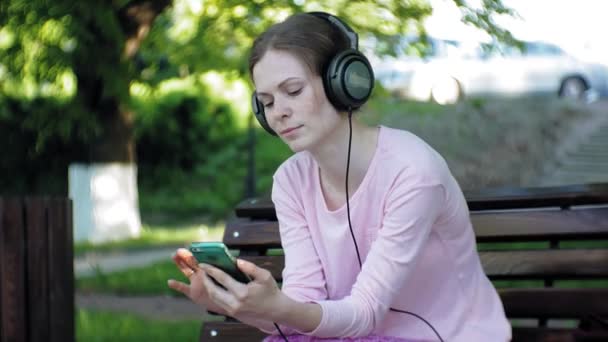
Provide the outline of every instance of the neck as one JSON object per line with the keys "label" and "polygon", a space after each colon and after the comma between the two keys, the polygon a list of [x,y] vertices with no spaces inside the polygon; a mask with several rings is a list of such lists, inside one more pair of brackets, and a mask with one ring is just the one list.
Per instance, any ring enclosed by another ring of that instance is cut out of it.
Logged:
{"label": "neck", "polygon": [[[321,142],[316,149],[310,151],[319,166],[322,183],[331,189],[337,189],[336,191],[344,192],[347,159],[348,153],[349,127],[348,116],[344,115],[340,123],[332,133],[328,136],[326,140]],[[369,127],[359,123],[353,116],[352,125],[352,140],[349,170],[349,195],[352,195],[359,186],[363,180],[375,151],[378,131],[376,127]]]}

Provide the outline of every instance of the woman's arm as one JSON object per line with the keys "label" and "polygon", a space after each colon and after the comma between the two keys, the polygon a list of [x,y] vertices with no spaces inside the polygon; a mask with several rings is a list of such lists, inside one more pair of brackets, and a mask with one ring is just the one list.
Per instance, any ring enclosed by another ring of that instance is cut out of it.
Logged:
{"label": "woman's arm", "polygon": [[441,184],[409,185],[403,178],[400,185],[398,180],[388,196],[382,227],[376,240],[373,244],[360,273],[349,296],[339,300],[318,302],[322,309],[322,319],[318,327],[309,334],[320,337],[350,337],[365,336],[371,333],[377,324],[381,322],[399,293],[399,289],[407,282],[419,253],[426,242],[445,200],[444,188]]}

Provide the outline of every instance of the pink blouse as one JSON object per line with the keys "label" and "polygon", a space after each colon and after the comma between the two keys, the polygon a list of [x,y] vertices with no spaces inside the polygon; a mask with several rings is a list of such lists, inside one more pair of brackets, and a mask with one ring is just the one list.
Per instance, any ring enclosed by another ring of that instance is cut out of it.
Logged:
{"label": "pink blouse", "polygon": [[[352,337],[373,335],[401,337],[405,339],[438,341],[437,336],[427,324],[412,315],[389,311],[389,308],[412,312],[424,318],[434,327],[445,341],[508,341],[511,337],[511,328],[496,290],[484,273],[476,249],[475,237],[470,220],[467,204],[460,188],[442,157],[421,139],[406,131],[380,126],[377,148],[362,183],[350,199],[351,221],[363,264],[360,269],[348,224],[346,205],[332,212],[327,208],[320,185],[318,165],[308,152],[297,153],[282,164],[274,175],[272,199],[276,209],[285,259],[282,291],[296,301],[318,303],[322,309],[321,325],[307,335],[321,337]],[[293,329],[285,327],[283,333],[294,333]]]}

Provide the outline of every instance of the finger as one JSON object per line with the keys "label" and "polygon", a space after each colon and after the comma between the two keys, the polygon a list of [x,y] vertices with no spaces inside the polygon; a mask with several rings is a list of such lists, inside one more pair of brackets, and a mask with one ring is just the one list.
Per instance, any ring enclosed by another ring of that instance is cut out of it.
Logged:
{"label": "finger", "polygon": [[189,285],[182,282],[171,279],[168,280],[168,285],[170,288],[182,293],[183,294],[190,298],[190,287]]}
{"label": "finger", "polygon": [[207,293],[213,303],[226,312],[234,312],[233,308],[235,308],[238,302],[234,295],[227,291],[223,288],[219,286],[213,281],[211,277],[205,274],[203,278],[203,284],[207,290]]}
{"label": "finger", "polygon": [[205,273],[214,279],[224,287],[226,291],[232,292],[234,294],[238,292],[243,285],[243,284],[237,281],[228,274],[222,270],[216,267],[206,264],[198,264],[203,269]]}
{"label": "finger", "polygon": [[178,268],[182,273],[182,274],[188,278],[190,278],[196,271],[196,269],[193,269],[189,266],[185,264],[182,260],[178,258],[177,261],[175,258],[174,261]]}
{"label": "finger", "polygon": [[181,260],[187,265],[194,270],[198,269],[198,262],[191,252],[188,250],[184,248],[179,248],[176,252],[176,257]]}
{"label": "finger", "polygon": [[237,267],[243,272],[247,275],[251,277],[253,280],[258,279],[263,276],[263,273],[265,270],[259,267],[253,263],[243,259],[237,259]]}

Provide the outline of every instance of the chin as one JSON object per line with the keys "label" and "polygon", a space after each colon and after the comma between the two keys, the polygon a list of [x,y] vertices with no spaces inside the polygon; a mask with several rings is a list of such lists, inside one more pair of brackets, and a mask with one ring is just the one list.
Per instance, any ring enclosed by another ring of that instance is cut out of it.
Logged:
{"label": "chin", "polygon": [[306,147],[301,144],[300,144],[296,142],[292,142],[287,144],[290,149],[295,153],[300,152],[306,150]]}
{"label": "chin", "polygon": [[295,153],[310,149],[310,147],[311,143],[305,139],[302,138],[289,141],[284,141],[292,151],[293,152]]}

